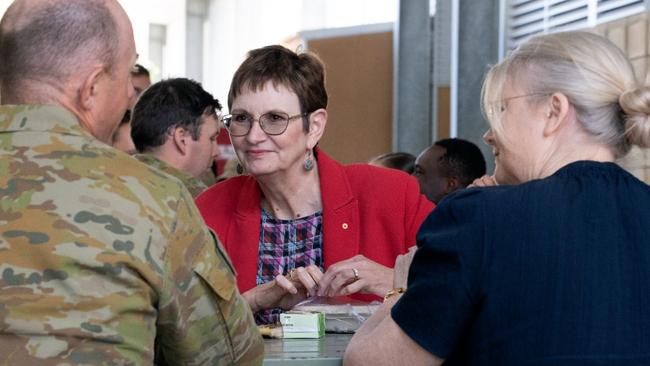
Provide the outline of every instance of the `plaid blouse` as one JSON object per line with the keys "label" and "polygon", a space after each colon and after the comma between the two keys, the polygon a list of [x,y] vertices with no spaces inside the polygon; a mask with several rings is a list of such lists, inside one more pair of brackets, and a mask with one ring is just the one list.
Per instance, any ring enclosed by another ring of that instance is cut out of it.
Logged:
{"label": "plaid blouse", "polygon": [[[323,271],[322,240],[322,212],[317,212],[312,215],[292,220],[283,220],[275,218],[262,208],[260,235],[258,269],[256,279],[257,285],[272,281],[279,274],[287,275],[290,270],[299,267],[305,267],[311,265],[317,265]],[[278,322],[281,309],[277,308],[259,311],[255,315],[256,324],[272,324]]]}

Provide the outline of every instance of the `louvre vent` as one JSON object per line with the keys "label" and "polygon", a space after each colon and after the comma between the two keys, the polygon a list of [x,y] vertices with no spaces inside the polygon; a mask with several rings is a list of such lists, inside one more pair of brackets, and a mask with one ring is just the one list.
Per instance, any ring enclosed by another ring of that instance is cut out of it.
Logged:
{"label": "louvre vent", "polygon": [[645,0],[505,0],[506,11],[505,44],[507,49],[513,49],[524,40],[535,34],[585,28],[645,11],[647,7]]}

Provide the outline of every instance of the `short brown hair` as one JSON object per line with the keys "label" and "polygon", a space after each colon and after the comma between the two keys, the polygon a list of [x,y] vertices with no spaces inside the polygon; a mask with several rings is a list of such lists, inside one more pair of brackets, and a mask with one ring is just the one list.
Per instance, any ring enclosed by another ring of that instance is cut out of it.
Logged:
{"label": "short brown hair", "polygon": [[[296,53],[284,47],[277,45],[273,45],[249,51],[248,56],[234,74],[228,97],[228,108],[232,108],[233,101],[242,91],[244,87],[254,91],[261,90],[266,83],[270,81],[276,86],[281,85],[288,88],[297,95],[302,113],[310,113],[318,109],[327,107],[328,98],[325,86],[325,74],[323,62],[313,53],[309,52]],[[308,119],[304,118],[303,128],[308,131]]]}

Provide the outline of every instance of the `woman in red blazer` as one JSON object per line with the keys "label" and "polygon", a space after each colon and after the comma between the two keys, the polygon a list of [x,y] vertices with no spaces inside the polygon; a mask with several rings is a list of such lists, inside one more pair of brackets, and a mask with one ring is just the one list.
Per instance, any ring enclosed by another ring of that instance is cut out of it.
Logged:
{"label": "woman in red blazer", "polygon": [[239,289],[248,301],[259,322],[274,322],[281,310],[290,308],[310,295],[335,296],[360,293],[383,297],[393,286],[392,267],[397,256],[406,252],[414,244],[417,229],[434,206],[420,192],[415,179],[401,172],[362,164],[342,166],[316,147],[327,122],[327,94],[325,90],[323,65],[314,55],[307,53],[298,54],[279,46],[271,46],[251,51],[234,76],[228,99],[231,114],[223,117],[241,166],[249,175],[232,178],[209,189],[197,198],[197,204],[208,225],[215,231],[223,242],[237,272]]}

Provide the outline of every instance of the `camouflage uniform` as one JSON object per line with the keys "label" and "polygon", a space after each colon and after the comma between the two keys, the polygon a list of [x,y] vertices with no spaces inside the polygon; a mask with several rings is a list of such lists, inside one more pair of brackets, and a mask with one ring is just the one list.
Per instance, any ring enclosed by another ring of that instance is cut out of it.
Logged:
{"label": "camouflage uniform", "polygon": [[236,289],[233,271],[220,245],[216,245],[187,192],[180,182],[94,139],[68,111],[57,107],[35,106],[0,106],[0,359],[6,364],[29,365],[89,364],[96,365],[133,365],[152,364],[155,355],[159,364],[258,364],[262,362],[263,344],[248,305]]}
{"label": "camouflage uniform", "polygon": [[154,156],[149,154],[136,154],[135,157],[140,161],[148,165],[166,173],[180,180],[186,187],[193,197],[196,197],[207,188],[207,185],[198,179],[160,160]]}

